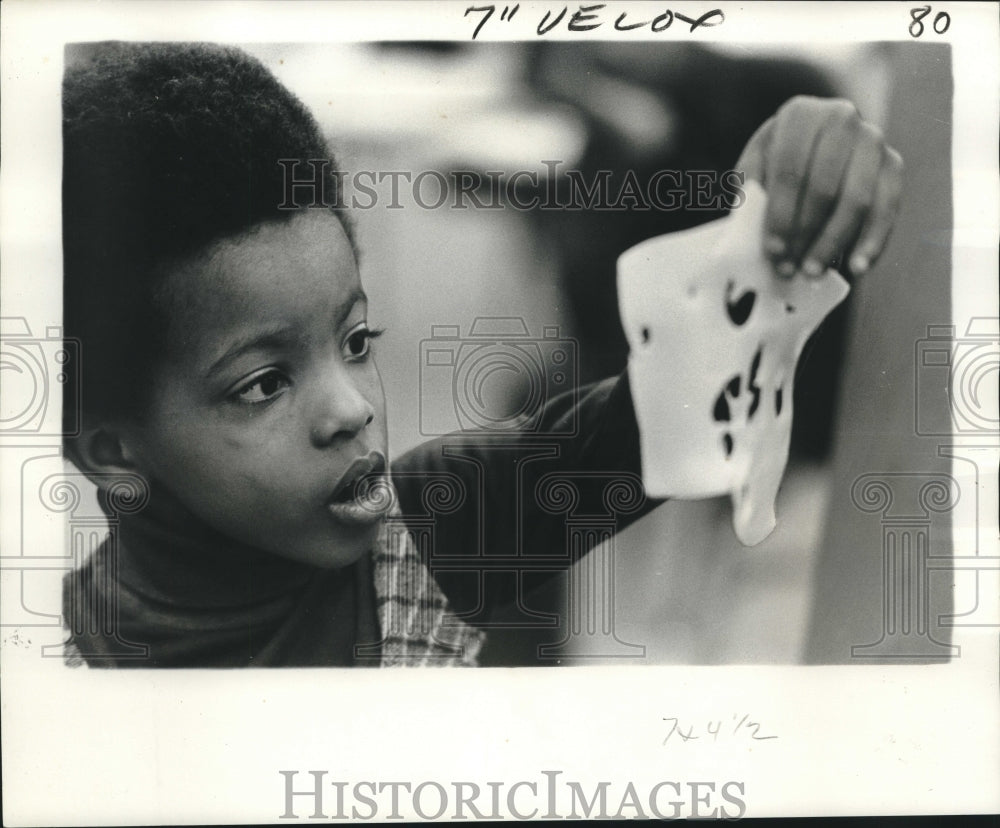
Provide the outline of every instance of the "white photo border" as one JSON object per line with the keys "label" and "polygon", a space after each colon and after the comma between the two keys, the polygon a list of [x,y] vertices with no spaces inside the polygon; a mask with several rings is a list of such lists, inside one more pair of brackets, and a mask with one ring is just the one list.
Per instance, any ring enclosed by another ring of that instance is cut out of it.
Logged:
{"label": "white photo border", "polygon": [[[2,652],[3,809],[6,825],[82,825],[286,822],[284,769],[298,771],[297,791],[309,786],[309,770],[326,770],[325,780],[391,782],[504,783],[500,809],[517,781],[544,786],[554,770],[588,790],[607,780],[616,806],[629,783],[642,793],[667,780],[680,784],[690,815],[691,783],[736,784],[747,816],[985,813],[1000,811],[1000,725],[997,628],[955,627],[962,658],[935,666],[729,667],[575,668],[571,670],[412,671],[387,677],[376,671],[255,671],[250,682],[243,671],[73,671],[4,640]],[[359,40],[469,40],[471,27],[463,9],[486,2],[326,3],[201,2],[87,3],[14,0],[2,8],[2,188],[0,202],[4,315],[44,321],[58,316],[61,302],[60,97],[64,43],[103,39],[244,42],[343,42]],[[952,323],[960,332],[987,307],[996,310],[1000,208],[996,152],[1000,115],[1000,56],[996,8],[989,3],[933,3],[933,13],[947,12],[952,25],[939,41],[951,43],[954,64]],[[792,3],[746,4],[677,2],[664,7],[725,10],[725,25],[670,33],[671,38],[724,42],[817,43],[909,40],[910,3]],[[663,743],[665,717],[710,718],[745,712],[780,739],[723,744]],[[564,3],[525,2],[516,24],[485,26],[478,39],[535,38],[531,23]],[[5,504],[18,499],[17,462],[0,463]],[[983,523],[984,550],[997,557],[996,524]],[[12,516],[5,508],[0,538],[8,545]],[[514,801],[531,811],[530,787],[522,787]],[[996,478],[982,481],[985,502],[995,496]],[[26,451],[59,452],[42,441]],[[620,3],[641,17],[643,3]],[[551,37],[572,38],[563,28]]]}

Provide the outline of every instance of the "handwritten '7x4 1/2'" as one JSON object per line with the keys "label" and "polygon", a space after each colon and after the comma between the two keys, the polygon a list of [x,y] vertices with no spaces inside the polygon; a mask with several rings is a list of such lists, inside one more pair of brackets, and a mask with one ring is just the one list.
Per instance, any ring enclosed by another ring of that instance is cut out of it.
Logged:
{"label": "handwritten '7x4 1/2'", "polygon": [[688,723],[682,723],[678,717],[663,717],[663,721],[671,723],[670,730],[663,740],[662,745],[667,745],[671,739],[684,743],[710,737],[713,742],[718,742],[720,734],[724,737],[748,737],[753,740],[758,741],[779,739],[778,735],[760,735],[761,724],[749,719],[749,715],[744,713],[740,719],[738,714],[734,713],[732,718],[735,723],[731,729],[727,728],[723,730],[723,719],[710,720],[705,723],[704,731],[699,733],[698,726]]}

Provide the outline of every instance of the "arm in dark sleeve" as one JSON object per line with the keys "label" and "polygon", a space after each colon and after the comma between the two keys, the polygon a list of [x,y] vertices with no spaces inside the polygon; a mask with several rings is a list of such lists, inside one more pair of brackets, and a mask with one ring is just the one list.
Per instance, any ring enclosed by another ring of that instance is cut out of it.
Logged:
{"label": "arm in dark sleeve", "polygon": [[604,531],[621,529],[656,505],[644,497],[641,484],[639,437],[626,372],[615,377],[563,394],[548,402],[531,430],[501,435],[466,432],[436,439],[415,448],[392,466],[403,515],[420,548],[427,550],[428,564],[456,609],[476,620],[487,615],[492,605],[514,602],[526,573],[559,572],[598,541],[600,532],[583,532],[590,525]]}

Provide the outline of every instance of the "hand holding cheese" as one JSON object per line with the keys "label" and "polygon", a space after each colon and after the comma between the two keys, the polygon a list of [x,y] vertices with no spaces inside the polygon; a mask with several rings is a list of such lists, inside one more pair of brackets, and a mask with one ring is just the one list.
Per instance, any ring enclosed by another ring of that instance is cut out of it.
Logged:
{"label": "hand holding cheese", "polygon": [[868,270],[886,244],[897,213],[902,185],[902,161],[876,128],[861,121],[853,105],[845,101],[798,97],[785,104],[751,139],[736,167],[747,174],[746,201],[728,217],[691,230],[650,239],[621,254],[618,263],[620,310],[630,348],[629,373],[639,428],[644,482],[648,494],[655,497],[697,498],[729,494],[732,500],[734,530],[743,544],[754,545],[768,536],[775,526],[774,504],[787,460],[791,430],[793,379],[799,354],[811,333],[849,291],[848,283],[830,267],[841,261],[840,269],[858,276]]}
{"label": "hand holding cheese", "polygon": [[752,136],[735,168],[765,187],[769,200],[765,224],[765,249],[780,275],[788,277],[799,271],[816,278],[839,260],[845,263],[837,269],[859,276],[867,271],[884,249],[896,216],[902,187],[903,161],[897,152],[888,146],[878,128],[862,120],[853,104],[847,101],[799,96],[788,102]]}
{"label": "hand holding cheese", "polygon": [[832,269],[819,279],[776,279],[762,246],[767,199],[762,189],[751,181],[746,188],[746,203],[726,218],[689,230],[653,238],[626,251],[618,260],[619,297],[623,324],[630,347],[628,370],[639,429],[643,479],[647,494],[654,497],[696,498],[730,494],[734,505],[734,530],[743,544],[752,545],[765,539],[775,526],[774,503],[788,456],[792,411],[792,383],[798,355],[812,331],[848,293],[848,284]]}

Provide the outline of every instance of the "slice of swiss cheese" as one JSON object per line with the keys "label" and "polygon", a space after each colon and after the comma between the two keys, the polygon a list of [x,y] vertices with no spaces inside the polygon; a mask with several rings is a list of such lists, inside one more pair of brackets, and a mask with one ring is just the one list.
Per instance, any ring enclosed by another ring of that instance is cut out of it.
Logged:
{"label": "slice of swiss cheese", "polygon": [[763,251],[766,194],[752,181],[745,186],[746,201],[725,218],[688,230],[652,238],[625,251],[617,260],[621,317],[630,348],[628,369],[640,435],[643,480],[648,496],[685,499],[731,495],[734,532],[745,546],[764,541],[776,524],[774,505],[788,456],[792,418],[793,378],[798,357],[807,339],[827,314],[850,292],[847,282],[832,269],[816,280],[799,275],[787,280],[776,276]]}

